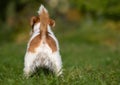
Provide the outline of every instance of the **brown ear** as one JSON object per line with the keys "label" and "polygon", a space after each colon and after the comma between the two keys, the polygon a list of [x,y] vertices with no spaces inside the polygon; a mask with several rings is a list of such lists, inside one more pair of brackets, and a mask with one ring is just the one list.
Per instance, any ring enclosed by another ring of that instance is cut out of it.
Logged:
{"label": "brown ear", "polygon": [[50,20],[49,25],[52,27],[56,26],[55,25],[55,21],[51,19]]}
{"label": "brown ear", "polygon": [[40,17],[33,16],[30,21],[30,25],[33,26],[34,26],[34,24],[40,21],[39,18]]}

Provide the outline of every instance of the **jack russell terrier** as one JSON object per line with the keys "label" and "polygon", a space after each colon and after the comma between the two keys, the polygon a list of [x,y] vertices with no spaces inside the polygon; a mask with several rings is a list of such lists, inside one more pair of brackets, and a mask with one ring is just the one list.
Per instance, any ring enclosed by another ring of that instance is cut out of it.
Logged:
{"label": "jack russell terrier", "polygon": [[54,27],[55,25],[55,21],[51,19],[50,19],[47,9],[42,5],[41,5],[38,11],[38,16],[35,16],[31,18],[31,22],[30,23],[32,28],[32,32],[31,37],[28,43],[26,52],[24,60],[24,73],[26,77],[28,77],[35,72],[36,72],[36,68],[44,68],[48,69],[54,73],[54,74],[58,76],[62,74],[62,63],[60,54],[59,50],[59,46],[58,41],[51,29],[51,27]]}

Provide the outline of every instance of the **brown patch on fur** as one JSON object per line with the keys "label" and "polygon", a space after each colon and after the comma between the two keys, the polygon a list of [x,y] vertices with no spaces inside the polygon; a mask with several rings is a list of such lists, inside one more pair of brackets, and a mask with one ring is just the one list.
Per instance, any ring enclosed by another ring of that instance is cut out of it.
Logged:
{"label": "brown patch on fur", "polygon": [[49,36],[46,37],[46,42],[52,50],[52,52],[53,52],[57,51],[57,48],[55,40],[51,37]]}
{"label": "brown patch on fur", "polygon": [[31,26],[34,25],[34,24],[39,22],[40,20],[38,16],[33,16],[30,21],[30,24]]}
{"label": "brown patch on fur", "polygon": [[55,21],[53,19],[49,19],[49,25],[52,27],[56,26],[55,25]]}
{"label": "brown patch on fur", "polygon": [[41,37],[40,34],[38,35],[31,41],[29,46],[28,51],[34,53],[35,52],[35,48],[38,47],[41,41]]}
{"label": "brown patch on fur", "polygon": [[33,31],[33,27],[36,23],[40,22],[40,20],[38,16],[33,16],[30,21],[30,25],[32,26],[32,33]]}

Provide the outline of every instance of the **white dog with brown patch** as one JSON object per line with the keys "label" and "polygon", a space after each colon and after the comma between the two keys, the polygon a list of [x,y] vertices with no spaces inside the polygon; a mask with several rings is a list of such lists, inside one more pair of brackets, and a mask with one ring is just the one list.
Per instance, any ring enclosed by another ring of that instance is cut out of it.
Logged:
{"label": "white dog with brown patch", "polygon": [[37,70],[35,69],[38,68],[45,68],[50,70],[58,76],[61,74],[62,74],[62,64],[61,57],[59,51],[59,46],[58,41],[53,33],[51,29],[51,27],[55,26],[55,21],[49,18],[49,15],[47,9],[42,5],[41,5],[38,12],[38,16],[35,16],[31,18],[31,20],[32,32],[31,37],[28,43],[27,50],[25,55],[24,64],[24,73],[26,77],[28,77]]}

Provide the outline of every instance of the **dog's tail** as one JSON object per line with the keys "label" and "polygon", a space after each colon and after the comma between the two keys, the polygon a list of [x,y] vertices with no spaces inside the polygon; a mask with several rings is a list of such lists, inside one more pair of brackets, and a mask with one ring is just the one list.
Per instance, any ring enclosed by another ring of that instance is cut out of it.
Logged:
{"label": "dog's tail", "polygon": [[47,9],[44,7],[45,6],[41,4],[40,8],[39,6],[38,14],[40,15],[43,11],[44,9],[44,12],[48,13]]}

